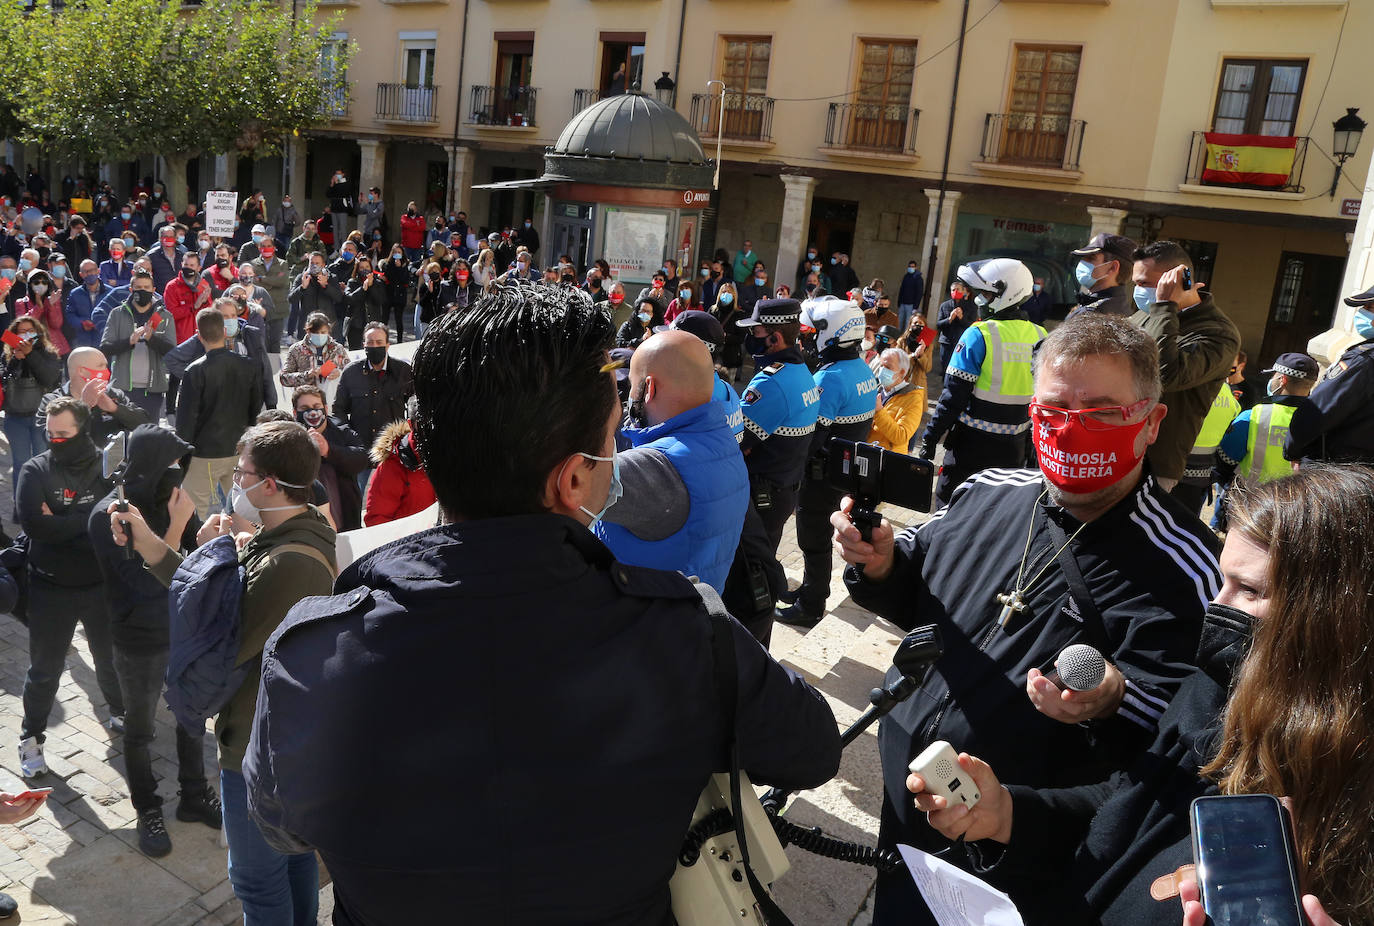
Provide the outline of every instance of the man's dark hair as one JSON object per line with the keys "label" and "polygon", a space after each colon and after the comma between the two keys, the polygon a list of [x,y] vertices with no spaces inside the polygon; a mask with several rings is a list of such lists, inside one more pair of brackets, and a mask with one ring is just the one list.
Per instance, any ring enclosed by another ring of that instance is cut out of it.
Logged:
{"label": "man's dark hair", "polygon": [[1194,268],[1191,259],[1186,250],[1176,242],[1168,240],[1159,240],[1137,249],[1132,256],[1134,261],[1148,260],[1154,264],[1156,268],[1162,271],[1166,271],[1181,265],[1187,267],[1191,272]]}
{"label": "man's dark hair", "polygon": [[800,336],[800,321],[794,321],[781,324],[764,324],[760,326],[764,328],[770,337],[773,332],[777,332],[782,335],[785,345],[789,347],[796,344]]}
{"label": "man's dark hair", "polygon": [[499,286],[472,304],[444,314],[428,329],[413,362],[417,405],[413,430],[434,491],[448,516],[475,519],[545,512],[544,488],[551,470],[573,452],[603,453],[607,424],[618,397],[612,378],[603,369],[615,333],[610,314],[596,307],[588,295],[572,287],[524,283]]}
{"label": "man's dark hair", "polygon": [[197,332],[203,342],[216,343],[224,341],[226,337],[224,318],[218,308],[212,306],[201,309],[196,316],[196,324]]}
{"label": "man's dark hair", "polygon": [[262,424],[270,422],[286,422],[295,423],[291,413],[283,409],[275,408],[268,408],[259,413],[256,419],[256,424]]}
{"label": "man's dark hair", "polygon": [[387,337],[388,345],[390,342],[390,333],[386,323],[379,321],[372,321],[367,324],[364,329],[363,334],[365,340],[368,333],[374,330],[381,330]]}
{"label": "man's dark hair", "polygon": [[313,497],[312,486],[318,474],[321,455],[306,430],[296,423],[276,421],[252,426],[244,435],[242,452],[261,475],[281,480],[278,484],[290,502],[308,503]]}
{"label": "man's dark hair", "polygon": [[131,276],[131,281],[134,279],[145,279],[151,282],[153,281],[153,275],[149,270],[143,269],[133,269]]}
{"label": "man's dark hair", "polygon": [[292,409],[294,410],[300,398],[309,395],[318,396],[327,409],[328,405],[327,396],[321,387],[311,384],[306,384],[295,387],[291,396]]}
{"label": "man's dark hair", "polygon": [[90,409],[84,402],[77,398],[70,396],[59,396],[48,404],[46,415],[50,417],[63,412],[69,412],[74,418],[78,429],[84,430],[90,417]]}

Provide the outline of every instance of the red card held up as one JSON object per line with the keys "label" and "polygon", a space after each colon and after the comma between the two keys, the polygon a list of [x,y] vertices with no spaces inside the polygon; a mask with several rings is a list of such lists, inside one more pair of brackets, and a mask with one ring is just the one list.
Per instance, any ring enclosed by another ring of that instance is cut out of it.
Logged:
{"label": "red card held up", "polygon": [[329,377],[336,368],[336,364],[331,360],[327,360],[321,365],[317,371],[319,378],[324,379]]}
{"label": "red card held up", "polygon": [[16,333],[6,329],[0,337],[0,341],[8,345],[12,348],[16,348],[23,343],[22,338]]}
{"label": "red card held up", "polygon": [[150,328],[155,329],[159,326],[161,319],[160,313],[154,313],[150,318],[148,322]]}

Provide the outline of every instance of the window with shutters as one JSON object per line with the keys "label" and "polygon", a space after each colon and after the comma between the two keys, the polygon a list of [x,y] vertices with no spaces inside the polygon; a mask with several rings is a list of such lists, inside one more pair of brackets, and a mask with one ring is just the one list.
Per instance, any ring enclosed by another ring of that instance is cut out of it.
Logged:
{"label": "window with shutters", "polygon": [[916,63],[916,42],[863,39],[860,43],[860,66],[853,110],[845,140],[848,147],[900,151],[904,145],[911,112],[910,106]]}
{"label": "window with shutters", "polygon": [[1081,46],[1016,45],[1015,68],[1004,129],[1000,159],[1006,161],[1057,166],[1063,163],[1070,133],[1081,55]]}
{"label": "window with shutters", "polygon": [[1300,60],[1225,59],[1223,65],[1212,128],[1213,132],[1286,137],[1295,135],[1297,115],[1308,62]]}

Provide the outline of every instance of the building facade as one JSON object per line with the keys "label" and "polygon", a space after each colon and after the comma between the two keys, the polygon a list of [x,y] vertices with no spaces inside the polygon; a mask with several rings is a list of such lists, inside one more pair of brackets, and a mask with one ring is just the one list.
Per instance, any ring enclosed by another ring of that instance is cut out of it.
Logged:
{"label": "building facade", "polygon": [[937,297],[960,261],[995,255],[1017,256],[1030,264],[1062,311],[1075,299],[1070,251],[1101,231],[1184,241],[1219,304],[1237,323],[1251,357],[1264,362],[1332,328],[1374,139],[1360,144],[1335,187],[1332,123],[1352,107],[1374,113],[1356,37],[1374,34],[1374,4],[1345,0],[773,0],[750,4],[719,0],[346,0],[321,5],[322,13],[343,12],[337,39],[356,48],[327,123],[291,142],[285,157],[244,163],[206,156],[192,173],[193,194],[227,183],[277,195],[285,189],[318,214],[329,175],[342,166],[365,189],[381,187],[393,236],[397,217],[412,200],[428,213],[465,211],[481,231],[530,220],[546,242],[555,226],[545,195],[519,183],[542,174],[544,153],[573,115],[604,95],[638,86],[667,100],[694,125],[708,153],[722,152],[719,186],[700,243],[734,252],[746,238],[769,267],[771,280],[792,284],[807,246],[848,253],[863,282],[879,276],[894,290],[910,259],[917,260]]}

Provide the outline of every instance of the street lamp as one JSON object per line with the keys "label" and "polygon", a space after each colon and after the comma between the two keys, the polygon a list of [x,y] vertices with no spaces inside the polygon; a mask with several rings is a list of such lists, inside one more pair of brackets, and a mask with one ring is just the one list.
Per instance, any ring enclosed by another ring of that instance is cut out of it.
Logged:
{"label": "street lamp", "polygon": [[1345,162],[1355,154],[1367,123],[1356,115],[1358,108],[1348,106],[1345,115],[1333,123],[1334,134],[1333,155],[1337,160],[1337,167],[1329,197],[1334,198]]}
{"label": "street lamp", "polygon": [[663,71],[660,77],[654,82],[655,94],[657,101],[669,107],[675,107],[675,84],[667,71]]}
{"label": "street lamp", "polygon": [[718,192],[719,184],[722,144],[723,111],[726,89],[726,84],[720,80],[709,80],[707,84],[708,92],[713,84],[720,84],[717,132],[717,148],[715,172],[713,182],[713,188]]}

